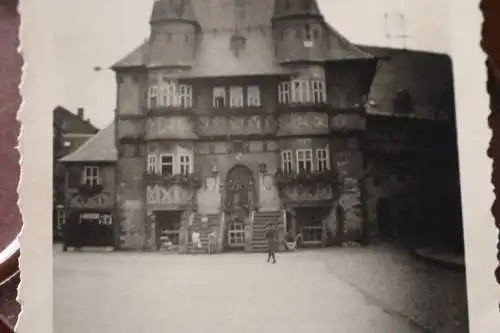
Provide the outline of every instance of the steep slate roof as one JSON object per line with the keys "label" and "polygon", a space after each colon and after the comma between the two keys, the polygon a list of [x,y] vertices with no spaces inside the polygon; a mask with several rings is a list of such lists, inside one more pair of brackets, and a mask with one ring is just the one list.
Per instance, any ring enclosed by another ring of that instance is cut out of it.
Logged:
{"label": "steep slate roof", "polygon": [[[282,67],[276,62],[274,42],[271,21],[274,11],[275,1],[271,0],[191,0],[193,14],[197,19],[202,31],[202,36],[196,50],[196,59],[192,68],[181,73],[182,77],[200,77],[246,75],[283,74],[291,73],[289,69]],[[354,59],[370,59],[371,55],[355,46],[329,25],[325,22],[329,31],[329,41],[330,49],[327,58],[316,60],[330,61]],[[145,66],[150,43],[146,42],[112,67],[115,69],[138,66],[141,61],[141,66]],[[230,40],[236,31],[246,39],[246,45],[237,58],[230,47]]]}
{"label": "steep slate roof", "polygon": [[[384,47],[360,46],[359,47],[382,59],[375,75],[368,99],[375,102],[377,106],[368,108],[370,114],[388,115],[419,118],[433,118],[435,113],[440,107],[452,88],[453,80],[452,65],[449,56],[445,54],[399,49]],[[407,90],[412,96],[415,112],[411,114],[393,114],[393,101],[396,94],[399,90]]]}
{"label": "steep slate roof", "polygon": [[54,115],[53,116],[54,127],[55,126],[59,127],[64,133],[79,134],[94,134],[98,132],[98,129],[94,126],[87,120],[80,118],[78,115],[71,112],[65,108],[61,106],[57,106],[53,111]]}
{"label": "steep slate roof", "polygon": [[115,162],[117,159],[117,153],[115,145],[115,126],[113,122],[90,139],[74,152],[62,158],[60,162],[66,163],[71,162]]}
{"label": "steep slate roof", "polygon": [[196,16],[191,5],[191,1],[187,0],[165,0],[159,1],[160,0],[154,2],[151,18],[151,22],[173,19],[175,20],[179,19],[191,21],[196,21]]}
{"label": "steep slate roof", "polygon": [[149,40],[147,38],[145,41],[119,61],[111,67],[114,69],[120,68],[124,68],[139,67],[144,66],[146,54],[148,47]]}

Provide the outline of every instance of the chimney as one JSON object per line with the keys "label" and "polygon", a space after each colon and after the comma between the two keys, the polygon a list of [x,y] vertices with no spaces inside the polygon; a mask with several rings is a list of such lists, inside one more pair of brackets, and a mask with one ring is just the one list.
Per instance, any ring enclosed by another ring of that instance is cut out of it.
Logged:
{"label": "chimney", "polygon": [[79,118],[84,119],[84,108],[81,108],[81,107],[77,109],[77,114]]}

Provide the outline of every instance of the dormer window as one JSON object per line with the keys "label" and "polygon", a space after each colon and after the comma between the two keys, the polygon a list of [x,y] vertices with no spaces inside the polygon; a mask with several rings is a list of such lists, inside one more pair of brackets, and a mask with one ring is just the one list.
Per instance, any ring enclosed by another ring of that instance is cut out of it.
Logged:
{"label": "dormer window", "polygon": [[295,79],[293,80],[280,83],[278,87],[278,100],[280,104],[319,104],[326,103],[327,100],[326,95],[326,89],[324,80],[315,79],[311,80]]}
{"label": "dormer window", "polygon": [[85,166],[83,170],[82,184],[90,187],[95,186],[100,184],[100,168],[96,166]]}
{"label": "dormer window", "polygon": [[401,90],[397,92],[393,102],[394,106],[394,113],[407,114],[411,113],[415,110],[414,109],[413,99],[410,93],[406,90]]}
{"label": "dormer window", "polygon": [[320,38],[321,27],[315,27],[317,28],[313,29],[313,35],[314,39],[319,40],[317,39],[321,39]]}
{"label": "dormer window", "polygon": [[305,27],[305,36],[306,40],[311,40],[312,33],[312,29],[310,24],[306,24]]}

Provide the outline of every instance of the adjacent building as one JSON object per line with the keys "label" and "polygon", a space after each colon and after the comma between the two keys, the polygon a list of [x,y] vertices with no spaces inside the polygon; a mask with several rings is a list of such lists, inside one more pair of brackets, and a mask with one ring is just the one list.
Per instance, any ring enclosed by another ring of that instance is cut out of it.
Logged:
{"label": "adjacent building", "polygon": [[65,196],[64,203],[67,226],[64,233],[64,248],[66,249],[68,245],[76,247],[87,246],[113,246],[113,239],[114,235],[113,224],[116,214],[115,200],[116,186],[116,166],[117,156],[115,144],[115,125],[111,124],[83,144],[80,148],[61,159],[60,162],[64,164],[65,174]]}
{"label": "adjacent building", "polygon": [[[66,204],[72,217],[68,221],[68,246],[102,243],[129,250],[159,249],[167,235],[169,246],[183,252],[188,250],[191,231],[200,230],[204,242],[209,231],[216,230],[218,251],[235,250],[256,251],[265,249],[264,229],[269,222],[278,227],[281,240],[301,233],[304,246],[323,246],[352,242],[366,243],[374,241],[381,233],[398,237],[398,232],[420,224],[413,222],[401,227],[402,215],[413,209],[420,211],[424,204],[416,198],[418,184],[433,182],[421,180],[430,175],[422,170],[437,158],[453,136],[453,107],[441,101],[451,80],[451,67],[446,57],[355,46],[323,20],[315,0],[189,1],[160,0],[155,2],[150,21],[151,35],[146,41],[113,66],[117,81],[117,105],[114,122],[85,145],[62,160],[67,165]],[[424,68],[411,68],[410,63],[423,57],[436,64],[444,62],[439,80],[424,79],[416,81]],[[421,81],[432,89],[421,89]]]}
{"label": "adjacent building", "polygon": [[76,114],[59,105],[53,111],[53,205],[53,233],[56,240],[60,239],[62,235],[62,227],[65,221],[64,196],[64,169],[61,163],[59,163],[59,159],[77,149],[98,132],[98,129],[89,122],[85,117],[84,108],[79,108]]}

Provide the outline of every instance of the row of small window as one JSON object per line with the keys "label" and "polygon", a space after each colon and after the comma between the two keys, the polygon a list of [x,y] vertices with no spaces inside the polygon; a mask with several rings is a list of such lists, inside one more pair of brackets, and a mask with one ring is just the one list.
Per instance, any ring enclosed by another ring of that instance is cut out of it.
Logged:
{"label": "row of small window", "polygon": [[147,166],[148,173],[154,173],[164,175],[184,174],[187,175],[193,172],[193,163],[191,155],[179,154],[180,155],[172,154],[162,154],[158,155],[148,155]]}
{"label": "row of small window", "polygon": [[[167,81],[158,85],[150,86],[148,94],[148,108],[172,107],[185,108],[189,108],[193,107],[193,91],[192,86],[183,84],[177,84],[173,81]],[[233,108],[246,107],[261,107],[260,94],[260,90],[258,86],[250,86],[246,87],[238,86],[232,86],[228,88],[224,87],[215,87],[213,90],[213,108],[224,108],[229,107]]]}
{"label": "row of small window", "polygon": [[281,152],[282,164],[282,170],[286,173],[290,173],[295,171],[300,173],[303,172],[319,171],[320,172],[325,171],[330,169],[330,159],[328,148],[323,149],[315,149],[316,157],[314,160],[313,156],[313,149],[297,149],[295,152],[295,162],[294,164],[293,154],[293,150],[285,150]]}
{"label": "row of small window", "polygon": [[150,86],[148,92],[148,108],[172,107],[183,108],[191,108],[193,105],[193,91],[192,86],[184,84],[178,84],[173,81],[167,81],[157,85]]}
{"label": "row of small window", "polygon": [[[192,156],[182,154],[178,155],[172,154],[161,154],[159,155],[149,155],[147,162],[147,169],[149,173],[158,173],[163,175],[184,174],[189,174],[193,172]],[[96,166],[85,166],[83,170],[82,180],[82,184],[89,186],[101,185],[101,175],[100,168]]]}
{"label": "row of small window", "polygon": [[[327,102],[326,92],[326,88],[324,80],[297,80],[286,81],[279,84],[278,89],[278,102],[281,104],[321,104]],[[193,107],[193,90],[192,86],[184,84],[178,84],[173,81],[166,81],[158,85],[154,85],[149,88],[148,95],[148,108],[172,107],[183,108],[189,108]],[[241,86],[219,87],[214,87],[212,95],[213,104],[213,108],[218,109],[224,108],[261,107],[261,95],[259,86],[253,85],[245,87]]]}
{"label": "row of small window", "polygon": [[281,104],[322,104],[327,102],[327,97],[325,81],[317,79],[315,80],[297,80],[288,81],[280,83],[278,87],[278,102]]}

